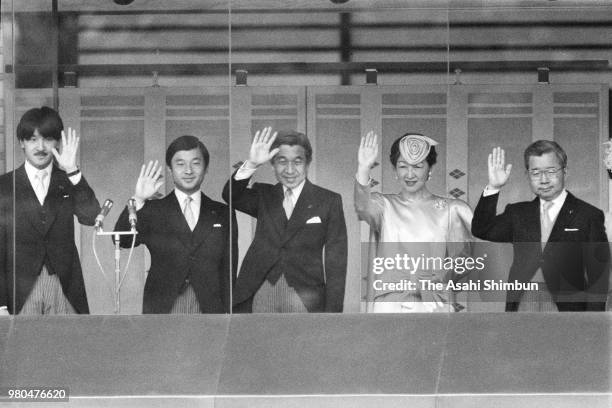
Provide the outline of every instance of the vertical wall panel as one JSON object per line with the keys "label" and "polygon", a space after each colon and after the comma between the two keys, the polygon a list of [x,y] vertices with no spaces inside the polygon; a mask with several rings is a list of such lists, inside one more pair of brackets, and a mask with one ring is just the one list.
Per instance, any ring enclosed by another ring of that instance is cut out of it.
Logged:
{"label": "vertical wall panel", "polygon": [[345,312],[358,312],[361,295],[360,247],[360,225],[354,210],[353,191],[354,176],[357,168],[357,155],[362,129],[376,129],[377,123],[362,123],[362,116],[373,116],[364,113],[362,109],[362,97],[363,87],[337,87],[327,88],[309,88],[309,128],[310,138],[316,141],[311,168],[316,169],[316,177],[311,178],[315,184],[338,193],[342,196],[344,214],[347,228],[348,248],[347,277],[345,295]]}
{"label": "vertical wall panel", "polygon": [[[437,162],[432,169],[432,176],[427,185],[428,189],[435,194],[447,197],[446,178],[447,126],[446,122],[447,114],[447,97],[445,92],[435,92],[421,93],[408,88],[401,93],[382,93],[382,143],[381,148],[383,176],[382,183],[384,193],[399,191],[398,183],[394,180],[395,172],[389,160],[389,156],[392,143],[399,137],[407,132],[423,134],[430,137],[440,143],[436,148],[438,155]],[[464,193],[462,198],[466,198]]]}
{"label": "vertical wall panel", "polygon": [[[498,212],[502,211],[508,203],[531,199],[523,164],[523,150],[532,140],[532,105],[533,97],[530,91],[520,92],[502,87],[487,87],[483,89],[477,86],[468,88],[468,119],[469,183],[469,203],[473,210],[488,181],[487,157],[495,146],[500,146],[505,150],[506,163],[511,163],[513,167],[510,179],[500,194],[498,205]],[[472,279],[497,279],[506,280],[513,255],[511,244],[487,246],[486,269],[477,276],[473,275]],[[504,302],[498,298],[489,300],[485,291],[478,294],[470,293],[469,311],[504,311]]]}
{"label": "vertical wall panel", "polygon": [[[232,89],[232,107],[231,158],[230,162],[232,166],[247,159],[252,139],[256,132],[271,126],[273,131],[292,130],[306,132],[305,121],[306,115],[305,106],[305,87],[246,87],[240,86]],[[256,226],[256,219],[237,211],[237,218],[239,230],[239,268],[252,240]],[[253,181],[276,184],[277,181],[270,165],[266,164],[258,169],[253,177]]]}
{"label": "vertical wall panel", "polygon": [[530,194],[524,170],[523,159],[523,152],[525,148],[532,140],[532,104],[533,98],[531,92],[514,92],[496,88],[487,88],[487,92],[475,90],[470,91],[468,95],[468,141],[470,177],[469,182],[469,204],[474,208],[488,180],[487,157],[494,147],[499,146],[506,151],[506,163],[513,164],[511,177],[500,196],[498,207],[503,209],[507,203],[530,199]]}
{"label": "vertical wall panel", "polygon": [[[225,87],[218,89],[202,89],[192,94],[174,94],[166,96],[166,108],[165,139],[166,147],[176,138],[183,135],[192,135],[198,137],[208,149],[210,156],[209,167],[202,186],[204,193],[214,200],[222,202],[221,195],[222,189],[228,177],[229,145],[229,96]],[[173,187],[171,175],[167,172],[166,191],[171,191]]]}
{"label": "vertical wall panel", "polygon": [[[134,193],[134,187],[144,159],[144,97],[141,90],[134,89],[113,94],[81,90],[80,105],[71,108],[80,111],[81,127],[81,169],[101,204],[107,197],[115,202],[114,207],[104,222],[104,231],[112,231],[117,220],[127,201]],[[114,247],[109,236],[97,236],[96,241],[96,249],[102,266],[107,276],[103,276],[95,259],[92,244],[93,227],[81,227],[81,260],[91,314],[114,314],[114,304],[111,290],[114,280]],[[142,310],[142,292],[145,272],[144,255],[145,247],[138,247],[134,252],[121,288],[121,314],[139,314]],[[124,274],[129,250],[121,250],[121,273]]]}
{"label": "vertical wall panel", "polygon": [[[297,130],[303,132],[307,130],[300,126],[303,122],[306,115],[304,106],[305,90],[303,87],[288,88],[280,87],[272,87],[260,88],[252,88],[250,113],[251,121],[250,126],[249,139],[246,145],[250,146],[251,139],[257,131],[261,130],[266,127],[271,126],[274,131],[280,131]],[[273,172],[271,166],[267,165],[260,167],[254,180],[270,183],[277,183]],[[247,157],[240,159],[244,161]]]}
{"label": "vertical wall panel", "polygon": [[600,97],[599,92],[590,92],[575,90],[574,92],[567,90],[553,93],[554,138],[564,149],[568,156],[568,174],[566,187],[575,195],[593,205],[606,209],[607,196],[600,193],[600,176],[603,171],[600,151],[602,142],[600,135],[600,120],[599,115]]}
{"label": "vertical wall panel", "polygon": [[[16,90],[12,87],[6,95],[12,103],[6,105],[7,110],[5,111],[6,125],[5,130],[6,138],[5,142],[6,150],[6,171],[12,171],[24,164],[25,159],[19,142],[16,137],[16,129],[22,115],[28,110],[32,108],[44,106],[52,106],[52,98],[50,90],[46,89],[24,90]],[[19,270],[20,266],[14,264],[14,260],[9,261],[13,263],[15,270]],[[15,243],[11,241],[10,245],[14,247]],[[8,289],[14,292],[14,287]]]}

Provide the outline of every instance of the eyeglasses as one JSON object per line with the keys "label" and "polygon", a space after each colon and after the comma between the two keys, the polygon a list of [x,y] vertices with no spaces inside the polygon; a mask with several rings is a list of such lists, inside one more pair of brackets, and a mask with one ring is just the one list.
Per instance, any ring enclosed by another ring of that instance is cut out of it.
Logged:
{"label": "eyeglasses", "polygon": [[531,179],[539,179],[543,174],[547,176],[549,178],[556,178],[558,175],[559,171],[563,170],[563,168],[548,168],[550,169],[538,170],[529,170],[528,173]]}

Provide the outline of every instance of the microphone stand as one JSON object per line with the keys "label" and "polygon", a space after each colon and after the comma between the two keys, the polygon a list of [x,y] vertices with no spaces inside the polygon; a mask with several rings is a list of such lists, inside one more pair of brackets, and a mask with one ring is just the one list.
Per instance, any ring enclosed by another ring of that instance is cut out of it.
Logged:
{"label": "microphone stand", "polygon": [[[134,227],[129,231],[116,231],[104,232],[101,224],[100,227],[96,229],[95,236],[113,236],[115,248],[114,255],[115,265],[114,294],[115,306],[114,313],[119,314],[121,309],[120,306],[120,293],[121,285],[123,280],[121,275],[120,258],[121,254],[120,247],[120,237],[126,235],[131,235],[133,238],[131,251],[133,251],[135,237],[138,233]],[[128,262],[125,269],[127,274],[127,269],[129,265],[129,261],[131,257],[131,252],[128,258]]]}

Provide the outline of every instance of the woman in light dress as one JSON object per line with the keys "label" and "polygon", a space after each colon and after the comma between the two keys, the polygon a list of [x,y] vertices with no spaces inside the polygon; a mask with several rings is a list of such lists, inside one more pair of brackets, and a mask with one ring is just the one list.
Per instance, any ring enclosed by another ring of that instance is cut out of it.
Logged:
{"label": "woman in light dress", "polygon": [[378,138],[374,132],[369,132],[361,141],[358,156],[358,167],[355,183],[355,207],[360,220],[368,222],[370,228],[373,254],[369,255],[369,264],[367,296],[367,311],[376,313],[429,312],[451,312],[460,310],[465,307],[455,302],[455,292],[447,287],[449,280],[455,282],[467,273],[466,268],[457,267],[463,258],[470,255],[472,211],[465,201],[436,195],[428,191],[427,184],[437,157],[435,147],[438,143],[425,135],[408,133],[397,139],[391,147],[390,160],[400,187],[399,193],[385,194],[370,191],[370,171],[378,156]]}

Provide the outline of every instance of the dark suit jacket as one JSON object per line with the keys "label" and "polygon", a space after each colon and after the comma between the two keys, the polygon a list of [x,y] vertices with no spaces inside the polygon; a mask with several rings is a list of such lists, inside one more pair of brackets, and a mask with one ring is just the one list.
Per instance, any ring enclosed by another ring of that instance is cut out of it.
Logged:
{"label": "dark suit jacket", "polygon": [[[529,282],[537,270],[541,267],[547,285],[560,311],[604,310],[608,284],[610,253],[604,226],[604,215],[602,211],[568,193],[567,197],[558,215],[545,248],[541,250],[540,211],[539,197],[530,202],[522,202],[508,205],[502,214],[496,216],[496,207],[499,194],[480,198],[474,213],[472,224],[472,233],[479,238],[496,242],[513,242],[514,256],[509,275],[509,281]],[[522,294],[520,291],[508,291],[506,305],[506,311],[516,311]]]}
{"label": "dark suit jacket", "polygon": [[[194,288],[202,313],[225,313],[230,311],[230,290],[237,263],[237,230],[234,212],[231,217],[231,225],[234,231],[233,238],[230,244],[230,212],[228,206],[212,200],[202,193],[201,198],[200,214],[195,229],[191,231],[186,221],[174,191],[162,199],[148,201],[137,213],[137,229],[138,233],[135,245],[146,244],[151,256],[151,266],[145,284],[143,300],[143,313],[169,313],[178,295],[184,291],[188,282]],[[128,212],[126,207],[120,216],[115,226],[115,230],[129,230]],[[122,236],[121,246],[128,249],[133,241],[131,236]]]}
{"label": "dark suit jacket", "polygon": [[[291,218],[288,222],[282,204],[284,197],[283,189],[280,183],[275,185],[255,183],[251,188],[247,188],[250,179],[236,181],[232,175],[231,181],[232,191],[231,206],[258,219],[255,236],[243,261],[234,290],[233,299],[236,311],[250,311],[254,295],[269,275],[283,273],[288,284],[294,288],[310,312],[342,312],[345,288],[347,253],[347,236],[341,196],[337,194],[306,181],[292,214]],[[223,198],[227,203],[230,199],[230,181],[223,190]],[[320,222],[314,223],[315,217],[319,217]]]}
{"label": "dark suit jacket", "polygon": [[6,305],[11,313],[19,313],[41,271],[42,265],[46,265],[50,274],[55,274],[59,277],[64,294],[75,310],[79,313],[89,313],[84,283],[78,254],[74,239],[74,215],[83,225],[93,225],[100,209],[99,202],[83,176],[77,185],[73,185],[64,172],[54,166],[51,175],[49,188],[43,207],[39,203],[23,165],[14,171],[0,176],[0,305]]}

